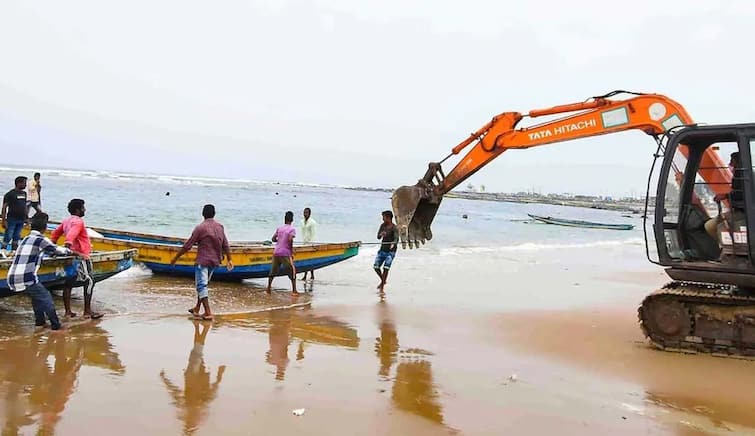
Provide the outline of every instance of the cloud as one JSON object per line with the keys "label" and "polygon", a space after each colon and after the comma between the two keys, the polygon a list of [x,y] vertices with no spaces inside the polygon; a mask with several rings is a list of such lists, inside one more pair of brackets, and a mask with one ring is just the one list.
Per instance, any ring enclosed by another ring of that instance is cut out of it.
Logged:
{"label": "cloud", "polygon": [[[426,162],[444,157],[453,146],[498,113],[571,103],[618,88],[665,94],[682,102],[697,121],[723,123],[755,119],[755,110],[744,97],[753,93],[749,59],[740,55],[746,46],[755,7],[747,2],[634,1],[631,5],[591,1],[556,2],[442,1],[255,0],[214,3],[183,1],[108,3],[91,0],[51,3],[10,0],[0,5],[0,46],[4,59],[0,85],[0,122],[24,131],[26,145],[43,138],[47,147],[34,158],[49,166],[62,158],[55,150],[64,147],[83,157],[81,166],[96,167],[121,166],[120,170],[171,172],[212,175],[250,171],[273,177],[306,177],[312,180],[391,186],[413,182],[425,172]],[[538,175],[523,171],[515,182],[497,169],[499,165],[585,165],[596,170],[575,171],[572,178],[588,189],[606,165],[646,166],[654,144],[640,133],[548,146],[545,152],[506,155],[473,177],[493,190],[509,190],[515,183],[555,186],[562,182],[550,172]],[[632,177],[617,174],[616,189],[635,189]]]}

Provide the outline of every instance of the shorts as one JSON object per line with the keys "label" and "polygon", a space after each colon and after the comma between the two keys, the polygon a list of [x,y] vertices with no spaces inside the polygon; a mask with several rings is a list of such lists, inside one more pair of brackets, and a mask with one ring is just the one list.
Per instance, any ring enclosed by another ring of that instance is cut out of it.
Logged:
{"label": "shorts", "polygon": [[269,277],[273,277],[277,275],[280,271],[281,266],[287,266],[291,273],[294,271],[290,256],[273,256],[272,261]]}
{"label": "shorts", "polygon": [[376,256],[374,264],[374,268],[378,270],[381,266],[386,270],[390,269],[393,260],[395,256],[395,252],[389,251],[379,250]]}
{"label": "shorts", "polygon": [[72,287],[83,287],[85,297],[92,296],[95,284],[94,280],[92,276],[93,272],[93,265],[90,259],[76,259],[74,263],[76,267],[76,275],[70,278],[66,281],[66,285]]}
{"label": "shorts", "polygon": [[197,294],[199,299],[206,298],[209,296],[209,292],[208,285],[215,269],[215,267],[205,266],[199,265],[195,265],[195,282]]}

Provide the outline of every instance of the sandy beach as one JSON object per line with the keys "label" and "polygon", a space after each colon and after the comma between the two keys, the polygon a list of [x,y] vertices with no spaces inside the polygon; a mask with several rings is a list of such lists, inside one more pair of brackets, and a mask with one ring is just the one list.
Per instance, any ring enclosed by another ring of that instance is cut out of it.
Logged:
{"label": "sandy beach", "polygon": [[[482,271],[489,263],[507,274],[490,285],[491,276],[462,274],[468,263],[438,263],[424,285],[410,273],[423,261],[405,253],[401,275],[396,273],[383,300],[374,291],[374,278],[357,272],[371,263],[371,256],[361,254],[354,262],[321,271],[309,294],[293,299],[282,285],[269,297],[258,284],[214,284],[212,292],[219,316],[213,324],[193,321],[182,315],[193,291],[191,281],[162,278],[137,270],[102,283],[97,295],[109,312],[102,321],[74,324],[64,336],[34,331],[25,298],[4,299],[0,310],[2,422],[7,435],[40,430],[71,435],[97,426],[113,434],[397,434],[743,434],[755,431],[755,422],[749,410],[754,403],[752,362],[655,351],[643,340],[636,321],[636,305],[644,294],[666,282],[661,272],[635,258],[639,246],[599,248],[602,269],[594,266],[595,249],[572,249],[568,263],[557,252],[524,252],[513,259],[509,253],[468,254]],[[632,259],[620,264],[610,262],[615,258]],[[294,416],[294,409],[305,409],[303,416]],[[359,277],[344,285],[343,277]]]}

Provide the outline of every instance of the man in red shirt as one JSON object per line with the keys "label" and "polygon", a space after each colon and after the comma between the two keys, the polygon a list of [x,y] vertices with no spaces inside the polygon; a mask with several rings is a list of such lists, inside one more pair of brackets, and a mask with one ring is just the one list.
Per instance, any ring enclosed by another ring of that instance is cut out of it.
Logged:
{"label": "man in red shirt", "polygon": [[91,253],[91,244],[83,218],[86,211],[84,199],[72,199],[68,204],[68,210],[71,216],[65,219],[51,234],[51,239],[55,244],[61,236],[65,234],[65,246],[78,253],[83,257],[78,264],[77,277],[66,284],[63,290],[63,296],[65,311],[64,317],[73,317],[77,315],[71,311],[71,291],[74,283],[84,283],[84,316],[93,319],[101,318],[103,314],[92,311],[91,302],[95,283],[92,277],[92,263],[89,257]]}
{"label": "man in red shirt", "polygon": [[226,258],[228,272],[233,269],[229,244],[225,234],[223,225],[215,220],[215,206],[207,203],[203,208],[202,214],[205,220],[195,227],[190,237],[171,261],[171,265],[175,264],[178,259],[192,248],[194,244],[198,244],[197,255],[195,263],[195,282],[197,293],[197,302],[195,306],[187,311],[196,317],[200,316],[200,309],[203,305],[205,313],[200,317],[205,320],[212,320],[213,317],[209,303],[209,294],[208,285],[214,271],[221,263],[224,254]]}

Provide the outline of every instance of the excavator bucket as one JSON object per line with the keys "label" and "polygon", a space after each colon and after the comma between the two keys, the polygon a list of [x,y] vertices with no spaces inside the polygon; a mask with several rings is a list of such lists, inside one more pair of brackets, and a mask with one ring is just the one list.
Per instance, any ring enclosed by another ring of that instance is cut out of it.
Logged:
{"label": "excavator bucket", "polygon": [[395,190],[392,196],[392,207],[399,232],[399,236],[403,248],[410,248],[419,247],[420,241],[423,245],[427,240],[433,239],[430,227],[439,207],[442,196],[433,196],[430,187],[421,181],[415,186],[402,186]]}

